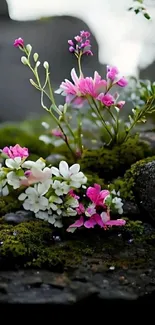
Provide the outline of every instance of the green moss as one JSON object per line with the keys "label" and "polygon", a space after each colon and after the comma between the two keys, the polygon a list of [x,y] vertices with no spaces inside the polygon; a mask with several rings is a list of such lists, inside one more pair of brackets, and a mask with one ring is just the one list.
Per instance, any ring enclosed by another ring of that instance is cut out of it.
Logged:
{"label": "green moss", "polygon": [[144,233],[144,226],[142,222],[143,221],[138,220],[132,221],[134,220],[130,220],[126,218],[127,223],[126,224],[123,230],[124,231],[129,231],[132,235],[135,239],[136,238],[140,236]]}
{"label": "green moss", "polygon": [[2,216],[7,213],[15,211],[21,207],[21,203],[16,197],[12,195],[7,195],[9,196],[1,197],[0,198],[0,216]]}
{"label": "green moss", "polygon": [[130,166],[132,167],[128,170],[126,172],[123,178],[118,178],[111,183],[109,187],[110,187],[111,190],[114,189],[117,191],[120,191],[120,194],[122,198],[129,200],[134,201],[134,195],[133,191],[135,182],[135,178],[138,176],[139,172],[139,168],[145,164],[154,160],[155,160],[155,156],[151,156],[153,157],[148,157],[144,159],[138,161],[134,164]]}
{"label": "green moss", "polygon": [[[80,265],[87,265],[87,267],[107,268],[112,265],[119,267],[123,265],[130,265],[134,266],[140,263],[141,254],[138,259],[139,250],[136,249],[139,247],[139,242],[141,239],[142,244],[146,245],[145,239],[145,235],[142,234],[142,225],[137,222],[134,223],[130,221],[127,226],[120,229],[106,231],[98,229],[88,230],[84,229],[74,234],[69,234],[58,231],[63,240],[57,243],[53,239],[53,229],[48,223],[38,220],[27,222],[14,226],[4,223],[0,223],[0,269],[23,268],[43,268],[58,271],[62,271],[66,269],[74,268]],[[125,234],[130,230],[135,236],[134,244],[129,245],[128,240],[123,238]],[[146,251],[148,255],[151,254],[150,246],[146,246]],[[118,237],[118,232],[122,232],[122,237]],[[137,241],[138,246],[135,245]]]}
{"label": "green moss", "polygon": [[106,187],[104,179],[100,178],[97,173],[87,174],[86,172],[85,175],[87,178],[87,187],[90,186],[94,186],[92,185],[96,183],[100,185],[101,185],[102,190],[105,186]]}
{"label": "green moss", "polygon": [[1,127],[0,130],[0,148],[7,146],[18,144],[29,149],[30,155],[29,159],[35,159],[41,157],[46,158],[52,151],[53,146],[51,145],[44,144],[43,142],[39,140],[37,136],[30,134],[14,125],[6,125],[8,126]]}
{"label": "green moss", "polygon": [[151,149],[148,144],[138,139],[138,136],[133,136],[135,137],[130,138],[124,143],[119,146],[115,146],[112,148],[102,148],[95,150],[85,150],[83,156],[80,162],[81,169],[86,172],[97,173],[99,177],[103,178],[107,180],[115,178],[124,175],[125,171],[134,163],[139,160],[152,155]]}

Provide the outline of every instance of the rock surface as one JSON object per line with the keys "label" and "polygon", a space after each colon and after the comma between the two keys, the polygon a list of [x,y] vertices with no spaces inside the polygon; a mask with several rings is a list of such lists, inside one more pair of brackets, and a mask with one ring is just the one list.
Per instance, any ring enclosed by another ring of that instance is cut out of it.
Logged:
{"label": "rock surface", "polygon": [[[5,242],[5,237],[0,244],[0,263],[1,267],[0,276],[0,303],[5,303],[9,304],[16,303],[24,304],[27,303],[32,304],[49,303],[53,306],[67,306],[69,307],[89,304],[92,305],[97,302],[101,305],[104,303],[111,305],[111,302],[122,302],[127,303],[150,302],[155,300],[155,231],[153,227],[147,224],[140,226],[135,224],[119,232],[117,230],[113,235],[107,232],[95,234],[95,230],[82,234],[78,233],[77,237],[70,235],[68,240],[60,238],[53,243],[52,237],[48,243],[51,252],[55,250],[56,256],[50,257],[49,264],[47,264],[45,246],[42,247],[43,253],[46,263],[43,263],[44,267],[32,267],[31,262],[28,268],[23,270],[22,251],[17,252],[16,247],[19,233],[15,234],[13,243],[14,248],[7,246],[7,251],[6,256],[2,255]],[[11,251],[15,252],[14,263],[9,269]],[[41,251],[36,254],[34,250],[33,260],[41,257]],[[3,260],[5,260],[9,266],[2,271]],[[28,251],[33,243],[27,242],[27,249]],[[11,232],[16,230],[17,225],[10,229]],[[25,229],[25,240],[28,240],[26,228]],[[8,232],[6,232],[6,242],[8,239]],[[26,258],[26,250],[24,253]],[[46,239],[44,235],[45,244]]]}
{"label": "rock surface", "polygon": [[153,162],[149,162],[142,166],[138,168],[138,174],[135,180],[134,190],[135,198],[141,212],[146,219],[149,217],[155,224],[155,161],[151,161]]}

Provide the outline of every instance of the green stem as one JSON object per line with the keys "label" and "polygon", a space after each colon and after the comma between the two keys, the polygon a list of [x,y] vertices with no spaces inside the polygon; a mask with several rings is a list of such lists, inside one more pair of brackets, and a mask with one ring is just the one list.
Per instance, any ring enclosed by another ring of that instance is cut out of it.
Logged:
{"label": "green stem", "polygon": [[50,96],[51,101],[56,107],[56,105],[53,92],[50,80],[49,76],[48,74],[48,78],[47,81],[48,79],[48,84]]}
{"label": "green stem", "polygon": [[107,127],[106,123],[103,117],[100,112],[98,107],[94,99],[92,98],[94,105],[95,105],[98,116],[102,122],[102,123],[104,126],[109,135],[110,135],[111,139],[113,139],[113,136],[111,132]]}
{"label": "green stem", "polygon": [[81,65],[81,61],[82,53],[80,53],[78,57],[78,67],[80,75],[80,77],[84,77],[83,76]]}

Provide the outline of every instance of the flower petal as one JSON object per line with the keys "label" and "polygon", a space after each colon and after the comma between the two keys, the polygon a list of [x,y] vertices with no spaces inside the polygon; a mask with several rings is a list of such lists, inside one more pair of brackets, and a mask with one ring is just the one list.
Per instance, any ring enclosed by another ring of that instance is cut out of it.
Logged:
{"label": "flower petal", "polygon": [[69,168],[69,169],[72,174],[76,174],[79,173],[80,169],[80,165],[79,164],[75,164],[73,165]]}
{"label": "flower petal", "polygon": [[67,178],[69,175],[69,169],[68,165],[66,161],[62,161],[59,163],[59,167],[60,173],[63,177]]}

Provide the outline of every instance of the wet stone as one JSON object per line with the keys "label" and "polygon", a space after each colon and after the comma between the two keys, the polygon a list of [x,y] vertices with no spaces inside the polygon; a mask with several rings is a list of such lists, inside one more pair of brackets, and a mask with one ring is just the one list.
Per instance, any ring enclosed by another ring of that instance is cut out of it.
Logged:
{"label": "wet stone", "polygon": [[23,222],[26,222],[32,220],[37,220],[34,217],[34,216],[33,212],[29,211],[26,211],[20,210],[14,213],[8,213],[3,216],[2,219],[6,222],[10,224],[19,224]]}

